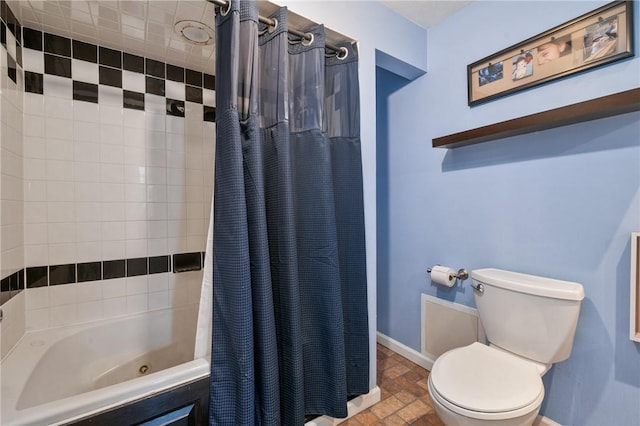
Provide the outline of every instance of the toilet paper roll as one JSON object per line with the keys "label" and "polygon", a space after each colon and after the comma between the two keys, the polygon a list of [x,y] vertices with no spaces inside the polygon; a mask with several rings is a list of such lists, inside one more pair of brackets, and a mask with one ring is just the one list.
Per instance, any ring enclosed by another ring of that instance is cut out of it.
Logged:
{"label": "toilet paper roll", "polygon": [[431,267],[431,278],[432,282],[448,287],[452,287],[455,283],[456,279],[456,272],[452,269],[445,266],[438,266],[440,265]]}

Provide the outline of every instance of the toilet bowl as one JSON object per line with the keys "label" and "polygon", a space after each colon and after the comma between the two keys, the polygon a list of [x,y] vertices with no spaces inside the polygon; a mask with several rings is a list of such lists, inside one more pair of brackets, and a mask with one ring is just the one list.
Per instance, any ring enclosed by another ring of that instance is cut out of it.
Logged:
{"label": "toilet bowl", "polygon": [[428,380],[428,387],[430,398],[437,413],[446,425],[498,425],[502,426],[529,425],[535,420],[544,396],[544,389],[540,374],[541,369],[533,363],[502,351],[476,342],[468,346],[452,350],[444,354],[435,362]]}

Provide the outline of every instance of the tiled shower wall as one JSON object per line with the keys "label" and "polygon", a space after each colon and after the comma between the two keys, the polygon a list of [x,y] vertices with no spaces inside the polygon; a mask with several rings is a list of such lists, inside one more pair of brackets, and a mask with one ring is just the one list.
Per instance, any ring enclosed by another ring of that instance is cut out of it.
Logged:
{"label": "tiled shower wall", "polygon": [[17,21],[2,1],[0,31],[0,165],[0,302],[4,316],[0,326],[1,339],[0,344],[0,356],[4,356],[10,347],[25,333],[25,292],[20,290],[24,287],[23,279],[24,275],[23,197],[23,81],[20,30]]}
{"label": "tiled shower wall", "polygon": [[[200,295],[201,267],[211,203],[215,138],[215,80],[213,76],[79,41],[24,28],[22,36],[22,56],[24,83],[24,107],[17,113],[24,122],[14,142],[22,156],[18,209],[23,204],[22,216],[19,220],[24,275],[23,309],[27,330],[94,320],[184,304],[197,304]],[[6,94],[3,89],[2,122],[13,122],[4,107]],[[3,66],[3,83],[7,73]]]}

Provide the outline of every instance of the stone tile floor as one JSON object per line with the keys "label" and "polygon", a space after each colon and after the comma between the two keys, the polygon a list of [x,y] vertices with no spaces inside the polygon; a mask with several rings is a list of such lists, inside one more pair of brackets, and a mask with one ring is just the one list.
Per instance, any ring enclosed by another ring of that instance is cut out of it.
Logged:
{"label": "stone tile floor", "polygon": [[381,390],[381,401],[373,406],[341,424],[346,426],[383,425],[387,426],[402,425],[422,425],[429,426],[444,425],[435,412],[428,395],[427,385],[428,371],[378,343],[377,348],[377,383]]}

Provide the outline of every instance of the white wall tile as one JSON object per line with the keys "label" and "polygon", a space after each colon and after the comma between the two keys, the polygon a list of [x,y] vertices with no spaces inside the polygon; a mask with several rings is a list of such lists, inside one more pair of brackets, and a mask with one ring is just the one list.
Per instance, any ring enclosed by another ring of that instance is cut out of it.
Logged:
{"label": "white wall tile", "polygon": [[148,289],[150,293],[155,292],[167,291],[168,289],[169,277],[168,277],[170,273],[161,273],[159,274],[152,274],[148,276]]}
{"label": "white wall tile", "polygon": [[168,212],[167,203],[147,203],[147,220],[168,220]]}
{"label": "white wall tile", "polygon": [[[75,140],[74,147],[74,159],[79,162],[86,163],[96,163],[100,161],[100,144],[93,142],[86,142]],[[82,123],[83,126],[91,126],[85,130],[88,131],[93,131],[95,138],[97,126],[91,123]],[[76,136],[74,132],[74,138]]]}
{"label": "white wall tile", "polygon": [[48,243],[50,244],[71,243],[75,243],[76,236],[75,235],[75,223],[49,223],[47,226]]}
{"label": "white wall tile", "polygon": [[103,299],[108,299],[113,298],[122,297],[126,295],[126,278],[120,278],[116,279],[102,280],[103,285],[102,288]]}
{"label": "white wall tile", "polygon": [[50,306],[49,298],[50,286],[43,286],[45,287],[30,288],[25,290],[26,296],[25,302],[26,302],[25,308],[27,311],[32,310],[46,308]]}
{"label": "white wall tile", "polygon": [[[75,159],[79,160],[94,161],[99,161],[99,152],[97,144],[99,141],[99,137],[100,125],[95,122],[89,122],[74,120],[74,140],[76,143],[76,154]],[[79,144],[79,142],[84,142],[92,144],[86,146]],[[78,151],[78,149],[83,149],[82,151]]]}
{"label": "white wall tile", "polygon": [[72,99],[72,80],[68,78],[45,74],[43,77],[43,90],[47,95],[47,96],[64,98],[65,99]]}
{"label": "white wall tile", "polygon": [[49,264],[55,265],[58,264],[64,264],[75,263],[77,262],[76,251],[76,244],[72,242],[57,244],[50,242],[49,246]]}
{"label": "white wall tile", "polygon": [[77,304],[70,304],[72,305],[56,306],[50,308],[50,324],[52,327],[69,325],[73,324],[77,322]]}
{"label": "white wall tile", "polygon": [[147,257],[148,255],[147,239],[126,239],[126,257],[128,258]]}
{"label": "white wall tile", "polygon": [[95,219],[99,219],[99,216],[92,219],[95,221],[89,222],[78,222],[75,224],[76,230],[76,243],[88,242],[92,242],[101,241],[102,237],[101,230],[101,223]]}
{"label": "white wall tile", "polygon": [[102,241],[93,241],[95,242],[77,243],[76,244],[77,262],[89,262],[99,260],[103,258],[102,249]]}
{"label": "white wall tile", "polygon": [[80,202],[101,202],[101,191],[102,189],[101,184],[97,183],[89,182],[75,182],[75,201]]}
{"label": "white wall tile", "polygon": [[[25,267],[29,267],[47,265],[49,264],[48,255],[48,245],[45,240],[44,243],[35,244],[27,242],[26,233],[25,235]],[[46,240],[46,224],[43,224],[44,228],[44,235]]]}
{"label": "white wall tile", "polygon": [[105,241],[124,240],[126,237],[125,226],[125,222],[102,222],[101,226],[102,232],[102,240]]}
{"label": "white wall tile", "polygon": [[74,160],[75,155],[74,154],[75,149],[74,147],[74,143],[72,139],[51,139],[47,138],[46,141],[46,158],[52,160],[61,160],[70,161]]}
{"label": "white wall tile", "polygon": [[24,137],[24,158],[29,158],[46,159],[46,146],[44,138],[36,137]]}
{"label": "white wall tile", "polygon": [[144,294],[148,293],[148,288],[147,275],[142,276],[130,277],[126,278],[126,295],[128,296],[138,294]]}
{"label": "white wall tile", "polygon": [[147,239],[147,221],[126,221],[126,234],[128,239]]}
{"label": "white wall tile", "polygon": [[23,66],[24,70],[36,73],[44,74],[44,56],[42,51],[33,50],[28,48],[22,48],[23,60]]}
{"label": "white wall tile", "polygon": [[100,163],[122,165],[124,161],[124,148],[122,145],[100,144]]}
{"label": "white wall tile", "polygon": [[47,139],[56,139],[73,140],[73,121],[69,119],[52,118],[48,117],[45,120],[45,127]]}
{"label": "white wall tile", "polygon": [[100,185],[101,201],[106,202],[124,202],[125,198],[124,183],[101,183]]}
{"label": "white wall tile", "polygon": [[66,284],[56,285],[50,286],[50,307],[58,306],[75,304],[77,301],[77,284],[74,283],[70,284]]}
{"label": "white wall tile", "polygon": [[101,204],[101,221],[125,221],[125,202],[106,202]]}
{"label": "white wall tile", "polygon": [[73,100],[71,99],[54,97],[48,96],[44,96],[44,105],[45,109],[44,114],[47,118],[57,118],[69,120],[73,120]]}
{"label": "white wall tile", "polygon": [[[146,120],[145,119],[146,112],[138,110],[127,109],[123,114],[123,123],[126,128],[137,128],[144,129]],[[144,76],[140,74],[143,80],[143,89],[139,92],[144,94]]]}
{"label": "white wall tile", "polygon": [[81,323],[100,320],[104,318],[103,303],[102,299],[97,301],[93,301],[78,303],[77,308],[77,321]]}
{"label": "white wall tile", "polygon": [[81,282],[77,284],[77,299],[78,303],[81,303],[93,301],[101,301],[103,298],[103,283],[100,279],[96,281]]}
{"label": "white wall tile", "polygon": [[99,80],[98,78],[99,76],[98,70],[99,70],[98,64],[80,60],[72,59],[72,74],[74,80],[89,83],[98,84]]}
{"label": "white wall tile", "polygon": [[75,191],[76,185],[72,182],[63,182],[47,181],[47,201],[75,201]]}
{"label": "white wall tile", "polygon": [[46,162],[46,179],[49,181],[74,181],[74,161],[49,160],[49,158]]}
{"label": "white wall tile", "polygon": [[73,111],[74,115],[73,116],[74,122],[82,122],[99,123],[99,108],[98,104],[80,101],[74,101]]}
{"label": "white wall tile", "polygon": [[43,223],[47,221],[47,202],[35,202],[27,201],[24,205],[24,223],[27,224],[39,223]]}
{"label": "white wall tile", "polygon": [[124,183],[124,166],[120,164],[107,164],[101,163],[100,168],[101,182],[106,183]]}
{"label": "white wall tile", "polygon": [[72,202],[47,202],[47,217],[49,223],[55,223],[64,222],[75,221],[75,204]]}
{"label": "white wall tile", "polygon": [[166,98],[185,101],[185,84],[183,83],[167,80],[165,86],[165,92]]}
{"label": "white wall tile", "polygon": [[[98,93],[100,106],[100,117],[101,123],[103,119],[102,110],[104,106],[114,106],[123,109],[123,90],[119,88],[111,87],[112,86],[99,85]],[[121,121],[121,114],[120,119]]]}
{"label": "white wall tile", "polygon": [[75,182],[96,183],[100,182],[100,164],[98,163],[82,161],[74,161],[74,178]]}
{"label": "white wall tile", "polygon": [[107,299],[103,300],[104,318],[111,318],[127,314],[127,297],[116,297],[118,298]]}
{"label": "white wall tile", "polygon": [[37,309],[26,311],[26,327],[28,331],[35,330],[45,329],[50,327],[50,307],[41,309]]}
{"label": "white wall tile", "polygon": [[155,310],[168,308],[170,306],[169,299],[169,291],[161,291],[159,292],[148,293],[148,308],[151,312],[151,310]]}
{"label": "white wall tile", "polygon": [[123,89],[140,93],[145,93],[145,75],[129,71],[123,70],[122,77],[122,83]]}
{"label": "white wall tile", "polygon": [[[146,135],[144,127],[123,127],[123,140],[126,146],[127,147],[138,148],[143,149],[145,145],[146,139]],[[141,117],[142,125],[144,125],[144,117]],[[125,113],[125,117],[128,117],[128,109],[126,115]]]}
{"label": "white wall tile", "polygon": [[148,296],[145,292],[145,294],[132,295],[126,297],[127,313],[130,314],[144,312],[148,310]]}

